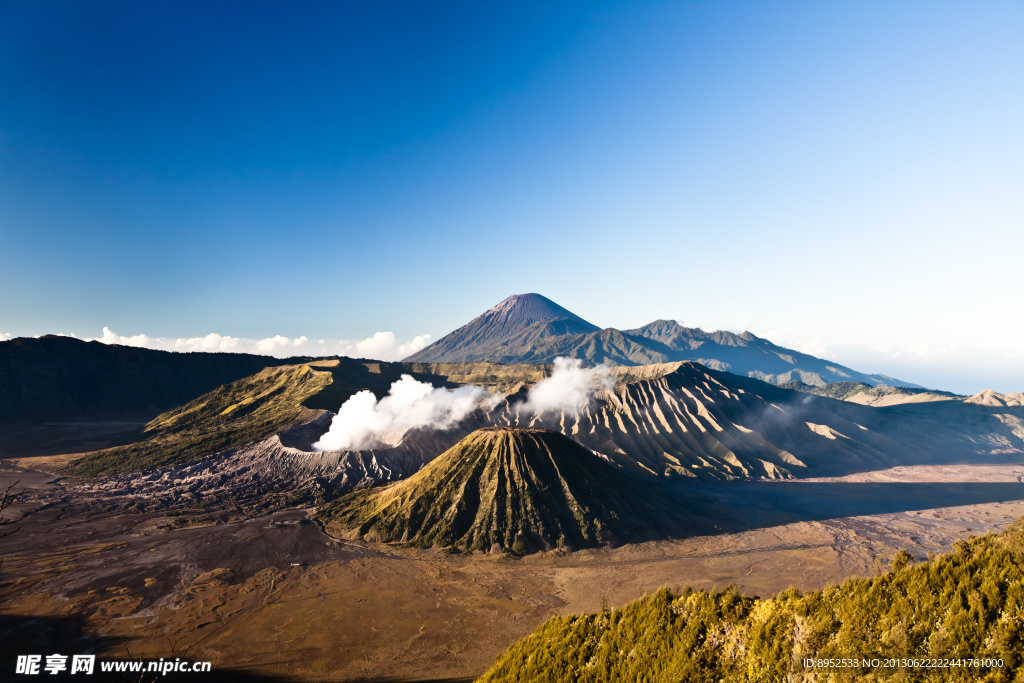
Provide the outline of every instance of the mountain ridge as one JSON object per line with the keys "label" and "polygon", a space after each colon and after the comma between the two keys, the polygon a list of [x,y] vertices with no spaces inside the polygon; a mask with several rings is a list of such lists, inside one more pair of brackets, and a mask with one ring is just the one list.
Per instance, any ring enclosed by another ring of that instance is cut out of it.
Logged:
{"label": "mountain ridge", "polygon": [[528,293],[510,296],[461,327],[423,349],[405,358],[402,362],[453,362],[448,359],[458,358],[457,362],[469,362],[491,360],[488,353],[469,353],[470,348],[490,349],[507,345],[515,347],[527,346],[543,338],[594,333],[601,329],[539,294]]}
{"label": "mountain ridge", "polygon": [[870,386],[901,386],[923,390],[920,385],[880,374],[863,373],[834,362],[780,346],[748,331],[740,334],[724,331],[707,332],[699,328],[688,328],[675,321],[660,319],[634,329],[598,328],[538,293],[512,296],[430,345],[406,358],[403,362],[449,362],[550,363],[558,356],[581,359],[591,364],[643,365],[685,361],[698,362],[712,369],[760,379],[776,384],[798,381],[813,386],[823,386],[832,382],[862,382]]}
{"label": "mountain ridge", "polygon": [[160,413],[185,404],[205,393],[270,367],[313,360],[306,357],[285,359],[241,353],[177,352],[108,344],[55,335],[47,335],[39,338],[23,337],[0,342],[0,424],[87,419],[151,418]]}

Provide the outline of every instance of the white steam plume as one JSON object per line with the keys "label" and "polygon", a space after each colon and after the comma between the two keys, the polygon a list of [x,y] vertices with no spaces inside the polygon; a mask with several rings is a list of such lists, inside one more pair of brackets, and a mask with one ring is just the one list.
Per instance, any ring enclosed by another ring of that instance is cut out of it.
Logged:
{"label": "white steam plume", "polygon": [[451,391],[418,381],[408,375],[403,376],[392,384],[388,394],[378,402],[372,392],[365,390],[356,393],[343,404],[327,432],[313,446],[315,450],[361,450],[381,445],[383,436],[390,433],[402,433],[412,428],[447,429],[463,419],[479,406],[487,410],[493,409],[501,399],[499,395],[492,394],[482,387],[473,385],[460,387]]}
{"label": "white steam plume", "polygon": [[[449,390],[418,381],[408,375],[402,375],[401,379],[393,383],[387,396],[378,401],[372,392],[364,390],[353,395],[341,406],[329,429],[313,446],[316,451],[337,450],[361,450],[388,445],[407,431],[414,428],[438,430],[450,428],[465,418],[478,407],[489,413],[502,401],[501,397],[478,385],[469,385]],[[608,367],[583,368],[581,359],[555,358],[552,374],[531,387],[525,401],[510,407],[520,415],[526,414],[540,416],[546,413],[577,412],[586,408],[599,391],[612,389],[614,380]]]}
{"label": "white steam plume", "polygon": [[582,368],[582,360],[559,357],[554,360],[554,367],[551,375],[533,386],[528,392],[526,401],[514,407],[521,413],[526,412],[538,416],[548,413],[577,413],[587,407],[599,391],[612,389],[615,383],[609,367],[602,365],[592,368]]}

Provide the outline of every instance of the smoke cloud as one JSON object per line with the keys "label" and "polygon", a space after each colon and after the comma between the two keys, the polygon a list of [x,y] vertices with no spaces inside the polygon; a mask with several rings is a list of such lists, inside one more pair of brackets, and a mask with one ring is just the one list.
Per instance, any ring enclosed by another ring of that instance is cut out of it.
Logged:
{"label": "smoke cloud", "polygon": [[450,428],[480,407],[488,411],[494,408],[502,398],[479,386],[471,385],[451,390],[436,388],[428,383],[418,381],[408,375],[404,375],[393,383],[387,396],[378,401],[372,392],[366,390],[356,393],[343,404],[328,430],[314,446],[314,450],[361,450],[382,445],[386,437],[403,433],[409,429],[420,428],[438,430]]}
{"label": "smoke cloud", "polygon": [[[479,408],[489,413],[502,401],[502,397],[481,386],[469,385],[452,390],[438,388],[403,374],[390,388],[388,395],[378,401],[373,393],[367,390],[356,393],[341,406],[329,429],[313,446],[316,451],[337,450],[359,450],[394,445],[407,430],[414,429],[444,430],[454,426]],[[525,401],[509,406],[515,413],[540,416],[546,413],[577,412],[587,407],[597,392],[613,388],[614,380],[607,365],[583,369],[581,360],[561,358],[555,360],[552,375],[537,383],[529,390]]]}
{"label": "smoke cloud", "polygon": [[528,392],[526,401],[515,406],[520,415],[525,412],[538,416],[548,413],[576,413],[586,408],[597,393],[614,387],[614,380],[609,367],[602,365],[592,368],[582,368],[582,360],[559,357],[554,360],[554,366],[551,376],[535,384]]}

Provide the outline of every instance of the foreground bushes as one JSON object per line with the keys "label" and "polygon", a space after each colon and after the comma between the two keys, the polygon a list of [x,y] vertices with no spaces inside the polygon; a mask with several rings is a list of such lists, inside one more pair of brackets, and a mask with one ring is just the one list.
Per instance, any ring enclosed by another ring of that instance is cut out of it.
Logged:
{"label": "foreground bushes", "polygon": [[[743,597],[733,588],[714,593],[685,591],[681,596],[664,589],[617,610],[596,614],[552,619],[501,656],[482,681],[835,681],[893,680],[900,681],[1024,681],[1024,521],[1019,520],[1006,532],[956,543],[952,553],[915,565],[905,550],[896,557],[890,571],[873,579],[854,579],[803,596],[793,588],[767,600]],[[808,666],[807,660],[832,660],[828,666]],[[1001,666],[987,666],[974,660],[1001,660]]]}

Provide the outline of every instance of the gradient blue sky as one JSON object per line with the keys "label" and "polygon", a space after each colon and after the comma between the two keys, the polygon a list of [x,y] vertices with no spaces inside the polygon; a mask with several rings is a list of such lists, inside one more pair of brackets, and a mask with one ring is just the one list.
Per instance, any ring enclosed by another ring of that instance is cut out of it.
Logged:
{"label": "gradient blue sky", "polygon": [[428,333],[436,339],[512,293],[540,292],[598,325],[630,328],[663,317],[694,325],[754,333],[861,369],[964,392],[1024,390],[1024,319],[1019,304],[1024,218],[1024,2],[1015,2],[332,3],[9,2],[0,3],[0,334],[100,336],[105,325],[118,334],[170,339],[208,335],[358,340],[388,330],[401,341]]}

